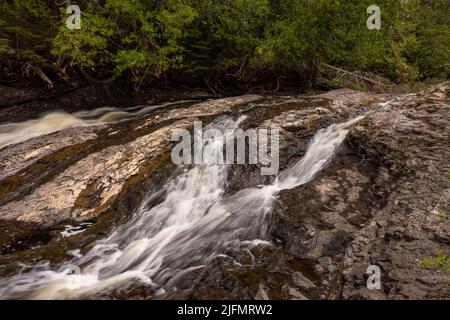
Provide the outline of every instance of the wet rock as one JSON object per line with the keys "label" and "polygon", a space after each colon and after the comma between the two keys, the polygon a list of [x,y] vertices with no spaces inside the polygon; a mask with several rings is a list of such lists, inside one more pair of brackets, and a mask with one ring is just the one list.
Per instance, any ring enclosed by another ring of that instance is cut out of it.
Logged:
{"label": "wet rock", "polygon": [[[448,256],[448,237],[450,230],[446,213],[449,209],[448,182],[448,161],[450,149],[444,137],[450,136],[448,122],[449,105],[448,86],[444,85],[427,90],[416,95],[406,95],[394,100],[390,106],[370,114],[351,131],[348,137],[348,145],[344,145],[334,160],[312,181],[306,185],[279,193],[279,202],[274,211],[273,235],[282,242],[284,249],[291,255],[316,261],[315,272],[322,277],[321,287],[322,297],[333,297],[373,299],[394,298],[432,298],[445,296],[449,289],[448,274],[439,271],[423,270],[419,267],[420,261],[426,257],[436,257],[439,251]],[[381,266],[383,291],[366,289],[367,268],[371,264]],[[425,273],[433,283],[439,283],[434,291],[416,279],[423,279]],[[306,128],[305,121],[292,122],[302,129]],[[328,292],[333,288],[337,295]],[[338,278],[342,271],[342,283]],[[286,112],[287,120],[292,116]],[[277,121],[282,124],[281,115]],[[346,103],[336,103],[342,107]]]}
{"label": "wet rock", "polygon": [[285,287],[284,289],[285,295],[286,295],[288,299],[295,300],[308,300],[308,298],[306,297],[297,290],[293,288],[289,287]]}
{"label": "wet rock", "polygon": [[312,281],[305,277],[302,273],[298,272],[294,272],[292,275],[292,280],[295,285],[301,289],[308,290],[309,290],[316,287],[316,286]]}
{"label": "wet rock", "polygon": [[255,300],[269,300],[269,296],[267,294],[265,288],[264,290],[264,286],[260,285],[258,288],[258,290],[255,296]]}
{"label": "wet rock", "polygon": [[[11,265],[27,256],[35,260],[55,256],[54,261],[60,261],[69,247],[84,247],[121,220],[111,217],[112,211],[123,219],[139,205],[144,192],[132,189],[159,188],[149,183],[157,178],[162,181],[174,168],[162,165],[167,161],[171,144],[167,138],[172,128],[189,128],[196,119],[210,119],[219,115],[240,111],[248,117],[242,127],[264,128],[276,126],[281,129],[280,164],[282,169],[294,164],[304,155],[313,134],[332,123],[345,120],[368,111],[367,117],[356,124],[334,158],[311,182],[279,193],[271,210],[270,233],[267,239],[272,245],[232,251],[185,275],[174,290],[158,294],[135,285],[128,293],[134,298],[227,299],[430,299],[450,297],[449,273],[435,265],[424,266],[422,261],[450,255],[449,195],[450,149],[448,144],[450,107],[449,84],[443,84],[415,94],[396,96],[388,106],[364,103],[369,99],[383,101],[389,97],[371,95],[348,90],[339,90],[312,97],[285,97],[267,98],[248,96],[207,101],[190,106],[171,108],[120,124],[95,129],[70,129],[37,138],[4,149],[0,161],[0,190],[4,196],[0,202],[0,219],[8,219],[0,244],[3,255],[0,259],[1,274],[11,274]],[[275,177],[261,177],[256,164],[245,168],[231,167],[225,192],[231,194],[243,188],[270,183]],[[83,233],[62,240],[54,235],[60,231],[58,222],[67,219],[82,221],[92,219],[96,222]],[[371,265],[380,266],[382,290],[367,289],[367,268]],[[30,250],[35,244],[47,249]],[[32,173],[40,170],[48,173],[40,175]],[[23,245],[19,242],[23,239],[32,239]],[[54,140],[55,136],[62,141],[60,146]],[[165,171],[166,175],[157,176],[158,171]],[[22,232],[19,226],[26,226]]]}
{"label": "wet rock", "polygon": [[[379,195],[386,198],[380,207],[373,212],[373,221],[356,234],[347,251],[345,278],[346,282],[343,289],[343,297],[348,298],[358,297],[375,299],[382,297],[399,299],[403,298],[414,299],[448,297],[449,290],[448,273],[433,269],[422,269],[419,262],[428,257],[436,257],[439,252],[449,256],[448,244],[439,235],[450,234],[450,226],[445,218],[437,220],[433,213],[433,208],[439,207],[442,213],[449,209],[448,180],[450,148],[443,138],[450,136],[449,125],[450,100],[448,94],[448,85],[442,85],[424,91],[416,95],[405,96],[393,103],[391,107],[379,111],[370,115],[357,126],[350,134],[349,139],[356,144],[362,153],[381,164],[376,182],[379,186]],[[382,266],[382,277],[383,293],[364,290],[364,278],[362,273],[369,263]],[[433,279],[434,286],[425,285],[417,279]]]}
{"label": "wet rock", "polygon": [[[165,121],[175,121],[170,125],[164,126],[123,144],[113,145],[87,155],[58,174],[50,178],[50,181],[38,186],[27,195],[17,200],[9,202],[0,207],[0,218],[39,223],[50,225],[66,219],[84,220],[93,218],[106,211],[114,202],[130,180],[137,176],[142,176],[142,172],[148,162],[165,153],[169,153],[171,131],[176,128],[189,128],[196,119],[229,112],[231,107],[258,100],[262,97],[254,95],[214,100],[197,104],[188,108],[167,110],[163,117]],[[55,134],[38,138],[40,145],[45,138],[51,146],[54,142]],[[141,130],[155,122],[154,116],[150,118],[135,130]],[[76,130],[70,129],[60,133],[55,136],[72,136]],[[14,154],[16,146],[8,147],[8,154]],[[22,164],[23,167],[33,163],[29,161]],[[39,151],[41,157],[45,155],[44,151]],[[18,149],[24,148],[19,144]],[[96,138],[92,135],[87,138]],[[27,141],[25,145],[32,143]],[[67,143],[75,143],[73,140]],[[13,174],[14,171],[5,174]]]}

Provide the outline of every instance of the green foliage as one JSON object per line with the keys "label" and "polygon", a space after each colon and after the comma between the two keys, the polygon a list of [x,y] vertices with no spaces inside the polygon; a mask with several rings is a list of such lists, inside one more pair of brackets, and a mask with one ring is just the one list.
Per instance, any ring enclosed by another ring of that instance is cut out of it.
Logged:
{"label": "green foliage", "polygon": [[415,65],[418,69],[419,76],[423,79],[432,77],[443,78],[448,78],[450,74],[450,2],[446,0],[422,0],[416,9],[414,17],[416,22],[414,30],[415,38],[411,40],[410,44],[404,48],[404,55],[408,58],[409,62]]}
{"label": "green foliage", "polygon": [[439,252],[436,258],[432,258],[430,257],[423,259],[419,262],[419,267],[424,269],[431,268],[440,270],[445,271],[450,271],[450,257],[447,257],[446,253],[440,252]]}
{"label": "green foliage", "polygon": [[[404,3],[397,0],[387,0],[380,3],[382,15],[382,30],[368,30],[366,24],[367,16],[366,9],[373,1],[349,0],[345,1],[333,0],[318,0],[314,1],[302,0],[290,1],[286,0],[279,2],[276,18],[266,32],[265,42],[257,49],[264,62],[282,63],[296,66],[310,60],[328,63],[355,70],[362,70],[375,72],[391,78],[407,81],[416,79],[418,75],[417,66],[410,64],[403,52],[411,47],[417,50],[418,46],[414,31],[418,24],[424,22],[425,17],[420,21],[416,20],[417,1],[411,1]],[[429,52],[423,45],[420,49]]]}
{"label": "green foliage", "polygon": [[71,30],[66,27],[65,23],[65,7],[60,15],[64,18],[61,22],[58,33],[53,42],[53,48],[52,53],[56,55],[63,53],[71,54],[72,65],[78,65],[95,69],[95,65],[103,66],[107,65],[111,60],[113,56],[110,50],[108,41],[113,37],[115,25],[111,18],[104,17],[101,13],[95,13],[88,11],[83,14],[82,21],[82,28],[79,30]]}
{"label": "green foliage", "polygon": [[441,220],[448,220],[448,215],[443,209],[437,208],[436,207],[435,211],[438,216]]}
{"label": "green foliage", "polygon": [[70,54],[74,66],[78,65],[95,71],[100,68],[111,70],[118,75],[130,70],[135,78],[146,75],[151,67],[153,76],[159,76],[163,71],[180,65],[183,59],[182,48],[178,41],[185,36],[184,28],[195,18],[195,11],[188,5],[178,0],[159,1],[157,6],[151,2],[135,0],[106,0],[102,6],[98,3],[89,6],[83,10],[81,30],[69,30],[63,23],[55,40],[53,51],[54,55],[62,53]]}
{"label": "green foliage", "polygon": [[41,65],[49,62],[51,58],[49,51],[53,37],[56,35],[57,29],[56,24],[53,18],[53,14],[51,9],[38,0],[17,0],[10,2],[0,1],[0,58],[5,74],[22,67],[24,63],[31,62]]}
{"label": "green foliage", "polygon": [[193,72],[199,72],[209,70],[220,70],[235,66],[239,66],[243,59],[250,56],[262,36],[268,13],[269,13],[269,0],[192,0],[191,4],[198,14],[196,18],[190,26],[187,37],[184,42],[186,49],[186,63],[187,69]]}
{"label": "green foliage", "polygon": [[189,0],[107,0],[97,1],[79,0],[70,2],[79,5],[82,11],[82,29],[70,31],[66,26],[66,7],[54,1],[30,0],[0,1],[0,66],[5,73],[12,74],[25,63],[41,67],[51,65],[61,67],[61,59],[74,70],[82,68],[94,75],[125,75],[136,83],[157,78],[175,69],[191,75],[232,74],[236,76],[242,75],[244,69],[278,68],[295,72],[310,72],[322,63],[352,71],[357,70],[375,73],[399,82],[410,82],[432,78],[449,78],[450,71],[450,2],[446,0],[381,0],[376,3],[381,7],[382,30],[368,30],[366,24],[368,15],[365,9],[374,2],[370,0]]}

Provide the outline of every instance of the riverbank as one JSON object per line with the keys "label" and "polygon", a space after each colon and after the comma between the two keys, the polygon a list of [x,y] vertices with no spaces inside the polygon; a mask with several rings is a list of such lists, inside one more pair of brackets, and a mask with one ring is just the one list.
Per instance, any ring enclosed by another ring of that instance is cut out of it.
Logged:
{"label": "riverbank", "polygon": [[[121,109],[136,106],[178,101],[183,100],[196,100],[201,101],[209,99],[215,99],[252,93],[268,96],[315,95],[329,91],[339,89],[339,85],[333,84],[329,80],[323,79],[313,88],[301,90],[297,87],[284,86],[278,90],[268,90],[263,88],[243,89],[237,87],[225,94],[216,92],[207,87],[200,88],[179,86],[172,88],[163,86],[151,88],[144,88],[136,93],[127,83],[99,84],[94,84],[87,82],[83,79],[68,81],[55,81],[54,88],[47,88],[38,81],[24,81],[10,85],[0,84],[0,123],[19,122],[37,118],[41,115],[54,111],[61,111],[69,113],[74,113],[80,111],[87,111],[104,107],[109,107]],[[410,84],[395,84],[387,82],[383,85],[346,81],[345,84],[352,88],[373,94],[401,94],[418,91],[437,84],[436,81]]]}

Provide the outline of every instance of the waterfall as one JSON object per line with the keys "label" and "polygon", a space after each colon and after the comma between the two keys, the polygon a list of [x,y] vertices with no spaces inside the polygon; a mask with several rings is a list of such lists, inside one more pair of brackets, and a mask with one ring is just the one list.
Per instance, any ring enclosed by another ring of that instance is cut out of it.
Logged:
{"label": "waterfall", "polygon": [[[212,164],[219,149],[223,147],[223,139],[204,141],[206,159],[205,164],[184,168],[182,173],[170,180],[162,190],[149,195],[135,212],[130,220],[115,229],[107,238],[100,240],[85,254],[75,253],[76,257],[60,266],[57,270],[51,270],[48,264],[41,264],[12,277],[0,279],[0,298],[60,299],[69,298],[76,298],[125,286],[136,280],[160,290],[170,290],[175,287],[182,276],[191,270],[205,266],[227,248],[234,247],[240,248],[268,241],[269,214],[275,197],[280,190],[293,188],[309,182],[332,158],[352,126],[364,117],[358,117],[341,124],[334,124],[317,132],[309,146],[303,158],[291,167],[281,172],[272,184],[257,188],[244,189],[230,195],[224,193],[227,176],[227,166],[222,164]],[[244,118],[242,117],[235,121],[228,117],[222,117],[209,126],[220,130],[233,128],[237,129]],[[164,192],[165,197],[162,202],[152,207],[148,205]],[[72,266],[79,268],[80,274],[71,274]],[[225,140],[233,137],[226,135]]]}

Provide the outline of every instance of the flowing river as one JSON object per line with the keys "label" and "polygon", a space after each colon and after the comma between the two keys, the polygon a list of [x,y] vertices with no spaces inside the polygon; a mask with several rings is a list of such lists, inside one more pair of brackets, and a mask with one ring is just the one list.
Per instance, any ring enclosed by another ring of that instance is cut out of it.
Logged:
{"label": "flowing river", "polygon": [[150,112],[173,105],[182,104],[190,101],[184,101],[170,102],[158,105],[144,106],[137,106],[121,109],[110,107],[99,108],[91,111],[82,111],[71,114],[64,112],[52,112],[44,115],[37,119],[33,119],[19,123],[8,123],[0,125],[0,148],[13,144],[15,144],[43,135],[74,127],[86,127],[118,122],[144,115]]}
{"label": "flowing river", "polygon": [[[184,276],[191,271],[203,267],[216,257],[224,253],[227,248],[246,248],[258,245],[271,245],[268,233],[270,226],[270,213],[273,201],[279,191],[292,188],[309,182],[333,157],[351,127],[364,117],[360,116],[343,123],[331,125],[317,132],[302,159],[280,173],[272,184],[254,188],[243,189],[231,195],[224,194],[228,166],[213,162],[223,145],[223,139],[204,141],[205,164],[189,167],[180,167],[176,176],[168,181],[162,190],[149,194],[127,222],[119,226],[108,236],[96,242],[89,251],[83,254],[78,250],[69,253],[75,257],[54,270],[46,263],[26,267],[22,273],[0,280],[0,298],[62,299],[82,297],[120,287],[125,287],[137,281],[153,287],[160,293],[173,290]],[[3,146],[42,133],[42,123],[57,115],[50,115],[30,124],[18,126],[8,134],[1,136]],[[223,131],[230,128],[237,129],[246,117],[222,116],[208,126]],[[83,125],[87,122],[74,117],[72,121],[62,122],[63,126]],[[163,195],[163,201],[153,206],[153,200]],[[233,138],[233,131],[227,130],[229,134],[225,139]],[[98,120],[89,120],[105,123],[105,115]],[[129,116],[126,111],[119,116]],[[44,127],[46,133],[53,130]]]}
{"label": "flowing river", "polygon": [[[448,84],[413,94],[398,95],[372,94],[344,89],[308,96],[263,96],[254,94],[214,99],[136,106],[123,109],[106,107],[72,113],[57,111],[18,123],[0,123],[0,299],[340,299],[417,298],[446,296],[445,275],[432,268],[422,268],[411,261],[429,261],[448,241],[448,165],[449,151],[443,137],[448,136]],[[376,263],[393,283],[387,290],[368,290],[365,271],[368,265]],[[174,132],[177,137],[189,136],[188,149],[195,161],[178,162],[181,141],[174,139]],[[419,277],[437,275],[442,286],[417,284]],[[252,145],[260,163],[250,162]],[[262,169],[275,168],[275,174],[265,175]],[[258,141],[249,139],[246,133],[254,133]],[[204,161],[196,157],[199,147]],[[251,163],[240,164],[242,156]],[[204,129],[203,135],[196,134],[198,128]],[[386,263],[399,258],[399,264]],[[279,158],[274,162],[274,147]],[[245,142],[244,152],[238,142]],[[269,159],[272,167],[264,167]]]}

